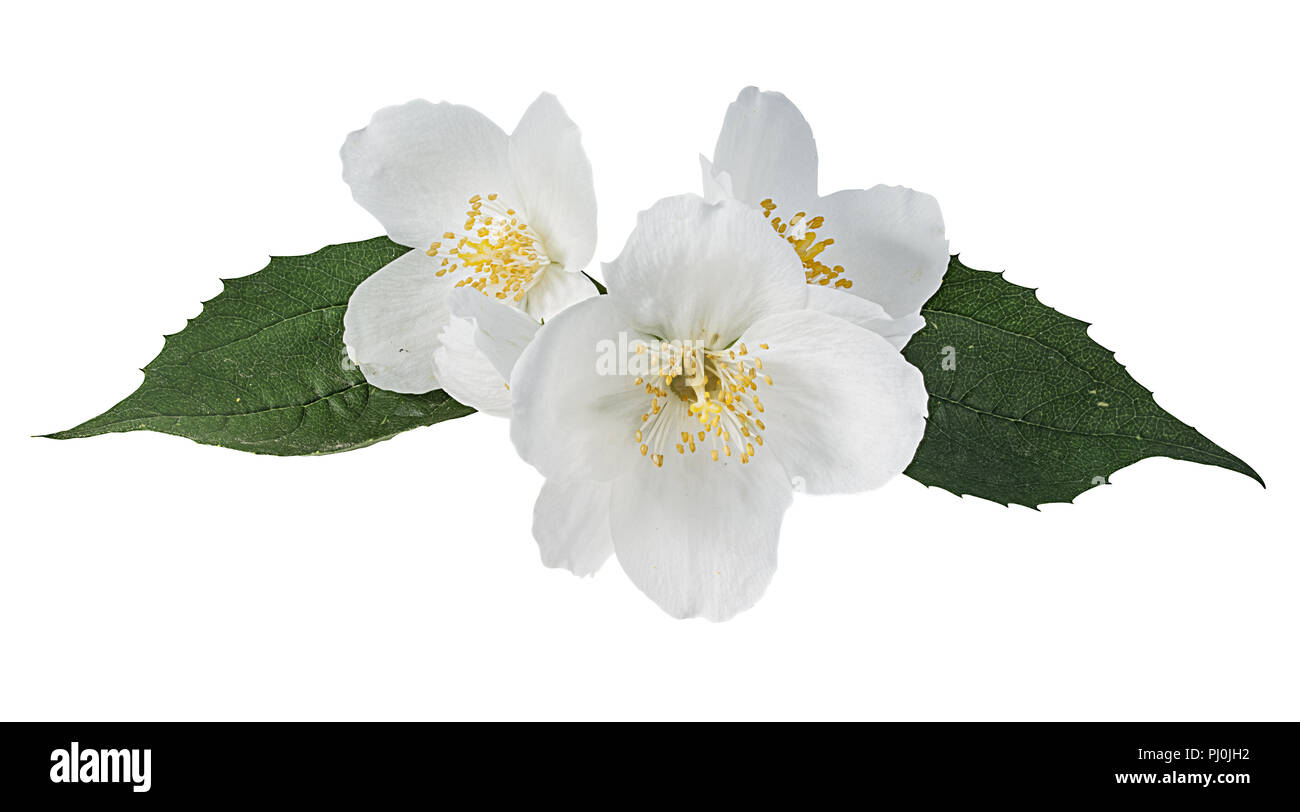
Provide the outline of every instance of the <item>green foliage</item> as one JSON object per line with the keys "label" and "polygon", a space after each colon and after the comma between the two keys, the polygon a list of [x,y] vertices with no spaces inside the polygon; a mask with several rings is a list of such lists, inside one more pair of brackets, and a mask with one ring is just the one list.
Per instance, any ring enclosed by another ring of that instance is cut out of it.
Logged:
{"label": "green foliage", "polygon": [[903,354],[923,372],[930,396],[928,429],[907,474],[922,483],[1007,504],[1034,506],[1050,502],[1068,502],[1121,468],[1147,457],[1160,456],[1224,467],[1264,482],[1249,466],[1161,408],[1150,391],[1138,384],[1107,350],[1088,337],[1086,324],[1043,305],[1032,290],[1009,283],[998,273],[970,269],[953,257],[941,288],[922,310],[927,325],[906,346]]}
{"label": "green foliage", "polygon": [[108,411],[76,427],[48,436],[63,439],[145,429],[184,436],[199,442],[262,454],[307,456],[361,448],[410,429],[473,413],[440,390],[422,395],[401,394],[374,388],[348,359],[342,341],[343,317],[349,297],[361,281],[408,250],[382,237],[359,242],[329,246],[307,256],[275,258],[259,273],[225,281],[225,288],[180,332],[167,337],[162,352],[144,369],[145,379],[136,391]]}

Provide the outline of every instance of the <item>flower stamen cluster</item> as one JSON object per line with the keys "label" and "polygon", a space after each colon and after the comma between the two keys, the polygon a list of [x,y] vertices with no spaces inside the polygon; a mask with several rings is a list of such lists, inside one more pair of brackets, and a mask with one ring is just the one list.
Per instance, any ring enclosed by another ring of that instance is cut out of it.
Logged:
{"label": "flower stamen cluster", "polygon": [[499,203],[496,193],[485,196],[476,194],[468,200],[467,218],[461,236],[449,230],[442,235],[444,241],[457,240],[444,254],[442,241],[434,241],[425,253],[435,259],[441,256],[440,264],[434,274],[439,277],[463,270],[468,276],[457,281],[455,287],[468,286],[501,300],[520,301],[531,286],[539,270],[551,264],[539,237],[527,224],[520,221],[516,211]]}
{"label": "flower stamen cluster", "polygon": [[768,218],[773,229],[790,243],[798,255],[805,269],[807,283],[825,286],[833,284],[837,288],[847,289],[852,287],[853,281],[842,277],[845,271],[842,265],[829,266],[816,258],[820,253],[835,242],[833,238],[817,239],[817,231],[825,224],[824,216],[808,217],[806,212],[800,211],[793,215],[788,222],[783,222],[782,218],[771,216],[778,207],[770,197],[760,202],[764,217]]}
{"label": "flower stamen cluster", "polygon": [[[767,427],[759,416],[765,408],[758,394],[758,384],[775,385],[771,375],[762,371],[762,358],[751,354],[743,342],[729,348],[715,350],[691,343],[663,343],[651,368],[667,370],[663,375],[651,375],[651,380],[638,376],[633,383],[651,397],[650,408],[640,416],[641,425],[634,434],[641,455],[647,457],[657,467],[663,467],[665,450],[670,442],[680,456],[706,449],[712,461],[721,462],[737,453],[741,464],[747,464],[764,442],[761,432]],[[646,344],[637,344],[636,353],[647,352]]]}

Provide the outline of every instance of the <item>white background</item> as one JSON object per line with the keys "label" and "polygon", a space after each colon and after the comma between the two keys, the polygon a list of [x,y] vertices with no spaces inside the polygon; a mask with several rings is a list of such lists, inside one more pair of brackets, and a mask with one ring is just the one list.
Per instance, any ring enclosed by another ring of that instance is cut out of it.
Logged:
{"label": "white background", "polygon": [[[1052,11],[1046,4],[624,3],[473,3],[400,5],[224,4],[205,13],[178,6],[25,4],[8,12],[0,40],[5,388],[1,437],[4,530],[0,558],[0,717],[9,719],[616,718],[1300,719],[1295,501],[1297,155],[1295,13],[1285,5],[1097,4]],[[797,498],[784,523],[780,568],[764,601],[728,624],[673,621],[640,594],[612,561],[592,580],[541,567],[528,527],[540,478],[514,455],[504,423],[481,415],[411,433],[362,451],[324,458],[262,458],[145,432],[63,442],[29,438],[94,416],[137,387],[141,368],[227,278],[260,270],[269,254],[297,254],[382,233],[341,183],[337,147],[379,107],[419,97],[472,104],[509,129],[539,90],[555,91],[583,130],[601,202],[599,259],[616,255],[639,210],[665,195],[698,190],[697,152],[710,153],[726,105],[745,84],[786,91],[801,107],[819,139],[823,192],[888,182],[935,193],[943,207],[952,249],[974,268],[1001,269],[1061,310],[1094,323],[1093,332],[1167,408],[1258,468],[1269,489],[1216,467],[1144,460],[1069,505],[1011,509],[926,488],[904,477],[864,496]]]}

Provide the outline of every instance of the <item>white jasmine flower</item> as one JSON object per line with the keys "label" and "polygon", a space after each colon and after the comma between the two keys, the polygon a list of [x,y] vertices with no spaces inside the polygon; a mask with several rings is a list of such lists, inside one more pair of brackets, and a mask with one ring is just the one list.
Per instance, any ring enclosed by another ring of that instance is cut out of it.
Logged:
{"label": "white jasmine flower", "polygon": [[350,355],[372,385],[397,392],[420,393],[442,388],[467,405],[499,415],[509,410],[506,380],[474,340],[486,301],[516,312],[498,318],[531,328],[597,291],[581,271],[593,254],[596,235],[596,205],[591,169],[576,128],[554,96],[542,93],[528,109],[511,135],[470,107],[419,100],[378,111],[367,127],[349,135],[341,151],[344,175],[355,199],[381,222],[392,240],[413,249],[372,275],[355,290],[346,310],[344,341]]}
{"label": "white jasmine flower", "polygon": [[[758,601],[774,572],[780,524],[796,482],[812,493],[856,492],[877,487],[908,465],[923,434],[927,399],[921,375],[885,337],[822,309],[824,291],[808,286],[799,256],[771,234],[771,226],[756,210],[732,200],[713,204],[689,195],[664,200],[642,214],[620,257],[604,267],[609,294],[576,304],[542,327],[513,367],[511,434],[520,455],[547,477],[535,508],[534,530],[545,564],[589,575],[613,552],[634,583],[671,615],[724,620]],[[610,349],[627,347],[626,363],[610,365]]]}
{"label": "white jasmine flower", "polygon": [[792,102],[781,94],[750,87],[743,90],[727,111],[711,163],[701,155],[706,199],[735,198],[761,210],[775,232],[789,244],[801,261],[808,284],[827,290],[851,293],[863,301],[828,304],[844,316],[881,331],[900,349],[924,323],[919,309],[937,290],[950,260],[941,211],[934,197],[903,187],[879,185],[867,190],[843,190],[822,198],[818,193],[818,156],[811,128]]}

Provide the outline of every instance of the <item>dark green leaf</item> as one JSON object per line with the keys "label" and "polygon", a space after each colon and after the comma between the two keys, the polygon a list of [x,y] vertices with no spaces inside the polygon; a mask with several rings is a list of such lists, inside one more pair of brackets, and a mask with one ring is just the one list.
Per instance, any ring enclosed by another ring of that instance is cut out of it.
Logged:
{"label": "dark green leaf", "polygon": [[1067,502],[1094,485],[1104,484],[1111,473],[1146,457],[1161,456],[1224,467],[1264,482],[1252,468],[1164,410],[1107,350],[1087,336],[1087,324],[1043,305],[1032,290],[1007,282],[1001,274],[970,269],[953,256],[941,288],[922,310],[928,324],[907,345],[903,354],[923,372],[930,396],[928,429],[907,474],[925,484],[1002,503],[1032,506],[1050,502]]}
{"label": "dark green leaf", "polygon": [[343,316],[349,296],[362,280],[409,249],[382,238],[331,246],[304,257],[276,257],[259,273],[225,281],[225,287],[181,332],[167,337],[162,352],[144,370],[145,378],[139,389],[107,412],[72,429],[48,436],[65,439],[144,429],[184,436],[199,442],[263,454],[288,455],[324,454],[364,447],[407,430],[470,414],[473,410],[454,401],[441,390],[422,395],[400,394],[374,388],[348,359],[342,342]]}

